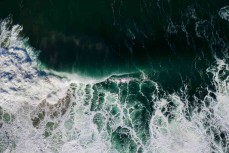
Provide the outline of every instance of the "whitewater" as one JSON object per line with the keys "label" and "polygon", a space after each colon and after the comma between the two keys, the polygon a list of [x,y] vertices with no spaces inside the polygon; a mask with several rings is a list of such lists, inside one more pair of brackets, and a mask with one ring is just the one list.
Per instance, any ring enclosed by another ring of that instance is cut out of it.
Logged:
{"label": "whitewater", "polygon": [[[99,153],[116,153],[120,152],[127,153],[174,153],[207,153],[211,152],[220,153],[224,153],[229,152],[229,69],[228,63],[229,57],[228,52],[229,46],[224,48],[224,59],[214,57],[215,61],[209,64],[209,67],[205,71],[211,81],[211,85],[214,89],[206,87],[207,94],[202,98],[193,96],[194,102],[199,103],[195,107],[190,104],[188,92],[189,86],[185,84],[177,91],[171,94],[164,90],[160,85],[160,83],[155,81],[144,72],[139,72],[135,74],[126,74],[118,76],[112,76],[102,81],[88,81],[89,83],[68,77],[68,74],[63,76],[45,68],[39,60],[34,48],[29,45],[29,39],[21,36],[22,26],[18,25],[12,25],[12,19],[8,18],[1,21],[0,28],[0,146],[0,152],[5,153],[53,153],[71,153],[75,152],[80,153],[88,153],[92,152]],[[219,14],[222,18],[228,21],[228,12],[223,7]]]}

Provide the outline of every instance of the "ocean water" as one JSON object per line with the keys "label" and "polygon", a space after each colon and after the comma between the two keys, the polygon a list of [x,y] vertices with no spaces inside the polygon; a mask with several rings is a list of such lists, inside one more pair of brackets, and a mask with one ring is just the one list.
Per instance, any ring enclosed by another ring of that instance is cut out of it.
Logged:
{"label": "ocean water", "polygon": [[119,0],[94,2],[88,1],[36,1],[32,2],[25,0],[23,1],[1,1],[0,22],[0,153],[7,153],[148,153],[229,153],[229,147],[229,5],[227,1],[175,1],[123,1]]}
{"label": "ocean water", "polygon": [[129,0],[125,1],[121,0],[101,0],[98,2],[91,0],[71,0],[41,1],[37,0],[32,3],[28,0],[2,0],[0,3],[1,8],[0,13],[0,18],[4,19],[10,15],[13,20],[13,24],[18,24],[24,27],[22,35],[29,38],[29,42],[35,49],[40,50],[39,59],[43,64],[50,68],[60,72],[75,73],[85,76],[90,76],[99,78],[109,76],[113,74],[128,73],[139,71],[139,69],[147,69],[161,65],[168,67],[173,63],[183,63],[179,64],[185,71],[197,56],[201,56],[203,53],[207,56],[211,55],[212,49],[216,50],[221,48],[220,44],[211,47],[213,39],[217,37],[228,39],[229,31],[227,22],[218,16],[220,9],[229,5],[226,0],[219,1],[213,1],[199,0],[195,1],[189,0],[168,1],[162,0]]}

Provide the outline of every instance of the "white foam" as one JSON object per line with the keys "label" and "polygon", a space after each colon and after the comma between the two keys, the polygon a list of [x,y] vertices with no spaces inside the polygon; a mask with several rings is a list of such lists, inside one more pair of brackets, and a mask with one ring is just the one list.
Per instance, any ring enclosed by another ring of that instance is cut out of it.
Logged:
{"label": "white foam", "polygon": [[224,6],[226,7],[221,8],[219,12],[220,17],[225,20],[229,21],[229,6]]}
{"label": "white foam", "polygon": [[210,152],[209,142],[208,142],[203,130],[193,119],[192,121],[188,121],[185,117],[183,113],[184,109],[185,109],[183,103],[179,98],[174,95],[170,98],[177,102],[178,109],[175,110],[175,112],[171,113],[175,115],[175,116],[172,122],[169,123],[167,118],[163,115],[161,111],[161,107],[162,107],[168,103],[168,101],[164,99],[156,104],[160,105],[158,106],[157,106],[155,114],[152,117],[150,127],[151,135],[151,139],[150,146],[155,151],[153,152],[166,153],[194,153],[192,152],[199,153],[206,153]]}
{"label": "white foam", "polygon": [[[187,110],[187,105],[188,101],[182,99],[177,95],[169,95],[169,99],[176,103],[176,110],[173,110],[174,120],[170,123],[168,122],[168,118],[164,116],[162,112],[162,108],[168,104],[167,98],[157,102],[155,106],[156,111],[152,118],[150,123],[151,139],[149,146],[147,147],[153,149],[154,152],[165,153],[204,153],[208,153],[213,151],[223,153],[229,148],[223,147],[222,142],[215,142],[215,135],[212,131],[210,134],[207,132],[209,129],[214,127],[217,132],[229,132],[229,78],[228,74],[229,70],[229,65],[225,63],[225,60],[216,59],[217,63],[208,69],[207,72],[213,74],[212,80],[216,88],[216,92],[209,90],[208,89],[208,93],[202,103],[209,102],[211,106],[207,107],[208,106],[203,107],[201,111],[193,110],[190,120],[186,120],[184,112],[188,111]],[[213,92],[216,96],[216,99],[213,99],[209,94]],[[204,126],[207,121],[210,124],[206,127]],[[195,99],[195,102],[198,103],[199,99]],[[185,94],[185,91],[182,93]],[[227,58],[225,55],[225,59]]]}
{"label": "white foam", "polygon": [[[1,33],[0,38],[0,93],[1,97],[0,101],[0,105],[7,109],[16,111],[18,107],[19,107],[25,103],[32,105],[37,105],[43,100],[47,98],[50,103],[56,103],[57,98],[64,98],[66,90],[69,84],[68,80],[53,76],[44,74],[44,72],[38,70],[38,65],[37,56],[32,52],[32,48],[28,46],[27,39],[20,38],[19,34],[22,29],[19,25],[15,25],[10,28],[10,19],[5,19],[7,20],[2,21],[0,28]],[[53,97],[57,97],[54,99],[48,97],[51,93]]]}

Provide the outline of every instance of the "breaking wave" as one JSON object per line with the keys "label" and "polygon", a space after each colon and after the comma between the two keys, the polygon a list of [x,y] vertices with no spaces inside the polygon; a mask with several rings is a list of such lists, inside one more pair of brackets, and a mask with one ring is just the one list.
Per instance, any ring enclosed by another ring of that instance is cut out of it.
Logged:
{"label": "breaking wave", "polygon": [[[184,82],[180,87],[178,91],[169,92],[161,86],[160,82],[156,81],[151,73],[141,72],[116,76],[112,76],[101,82],[85,83],[75,81],[68,77],[59,76],[52,73],[48,70],[43,69],[41,64],[38,60],[33,48],[29,46],[28,39],[21,37],[20,34],[22,27],[18,25],[12,26],[10,19],[1,20],[0,34],[0,112],[0,152],[40,153],[45,152],[87,153],[91,152],[102,153],[106,152],[111,153],[145,152],[146,153],[169,153],[173,152],[180,153],[203,153],[216,152],[222,153],[229,152],[229,81],[228,48],[224,48],[224,59],[215,56],[214,61],[210,63],[208,68],[204,71],[204,75],[208,76],[210,83],[204,86],[200,85],[193,95],[189,94],[190,85]],[[227,19],[221,10],[220,14],[222,18]]]}

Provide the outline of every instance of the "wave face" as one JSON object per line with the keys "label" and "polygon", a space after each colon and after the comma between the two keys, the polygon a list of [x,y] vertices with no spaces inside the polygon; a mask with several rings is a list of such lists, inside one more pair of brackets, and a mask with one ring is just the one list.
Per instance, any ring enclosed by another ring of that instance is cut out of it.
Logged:
{"label": "wave face", "polygon": [[[183,63],[168,66],[160,64],[159,68],[153,68],[145,70],[140,70],[134,73],[111,76],[103,81],[85,83],[71,78],[70,74],[58,75],[52,71],[45,69],[39,61],[35,49],[29,45],[28,39],[21,37],[22,26],[12,25],[12,21],[8,18],[1,21],[0,28],[0,124],[0,152],[25,153],[88,153],[92,152],[99,153],[188,153],[225,153],[229,152],[229,57],[228,53],[229,47],[227,39],[218,35],[217,30],[209,34],[209,30],[213,23],[204,20],[196,22],[196,36],[207,42],[211,56],[198,56],[193,60],[190,71],[177,67]],[[223,7],[218,13],[220,19],[228,24],[228,7]]]}
{"label": "wave face", "polygon": [[[29,37],[29,43],[37,49],[41,50],[38,59],[48,67],[55,70],[70,73],[76,73],[80,75],[96,77],[106,77],[115,74],[136,72],[140,69],[149,69],[153,66],[163,65],[168,68],[172,63],[180,62],[180,67],[183,66],[184,71],[190,65],[197,56],[205,55],[205,58],[212,55],[211,52],[218,53],[225,40],[229,40],[228,17],[228,11],[229,1],[225,0],[217,1],[195,0],[178,0],[174,1],[170,0],[100,0],[99,2],[91,0],[81,0],[75,1],[71,0],[39,1],[33,3],[29,0],[18,1],[10,0],[2,0],[0,5],[5,7],[0,10],[0,19],[4,18],[11,13],[15,25],[16,24],[22,25],[24,34]],[[213,41],[218,41],[219,39],[224,41],[213,43]]]}

